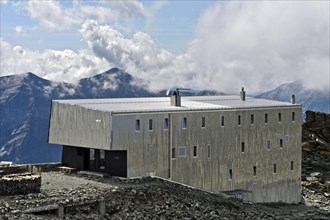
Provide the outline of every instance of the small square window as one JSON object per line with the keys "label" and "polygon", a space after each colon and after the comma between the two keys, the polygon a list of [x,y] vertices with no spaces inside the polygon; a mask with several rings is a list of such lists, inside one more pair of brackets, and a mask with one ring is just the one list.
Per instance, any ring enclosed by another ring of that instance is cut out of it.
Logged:
{"label": "small square window", "polygon": [[178,157],[186,157],[186,146],[180,146],[178,149]]}
{"label": "small square window", "polygon": [[230,182],[233,178],[233,174],[232,169],[229,169],[228,172],[228,179]]}
{"label": "small square window", "polygon": [[182,127],[184,130],[187,126],[187,118],[185,117],[183,117],[182,122]]}
{"label": "small square window", "polygon": [[283,148],[283,139],[280,139],[280,148]]}
{"label": "small square window", "polygon": [[168,123],[168,121],[169,123],[168,118],[164,118],[164,127],[163,125],[164,130],[167,130],[169,125]]}
{"label": "small square window", "polygon": [[275,175],[277,172],[277,167],[275,163],[273,166],[273,171]]}
{"label": "small square window", "polygon": [[294,170],[294,163],[295,162],[291,161],[291,168],[289,169]]}
{"label": "small square window", "polygon": [[270,150],[271,148],[271,144],[270,140],[267,140],[267,149]]}
{"label": "small square window", "polygon": [[153,129],[153,119],[149,119],[149,131],[152,131]]}
{"label": "small square window", "polygon": [[238,124],[240,127],[241,123],[241,115],[238,115]]}
{"label": "small square window", "polygon": [[251,113],[250,120],[251,125],[255,124],[254,123],[254,115],[252,114]]}
{"label": "small square window", "polygon": [[295,119],[295,112],[292,112],[292,120],[294,123]]}
{"label": "small square window", "polygon": [[223,127],[225,124],[225,120],[224,116],[221,116],[221,126]]}
{"label": "small square window", "polygon": [[253,175],[255,178],[256,174],[256,166],[253,166]]}
{"label": "small square window", "polygon": [[281,113],[278,113],[278,122],[281,122],[282,121],[282,117]]}
{"label": "small square window", "polygon": [[140,131],[140,121],[138,118],[135,123],[135,129],[136,131]]}
{"label": "small square window", "polygon": [[204,117],[202,117],[202,128],[205,128],[206,124],[205,120],[207,119]]}
{"label": "small square window", "polygon": [[197,157],[197,146],[193,146],[193,157]]}
{"label": "small square window", "polygon": [[171,157],[173,159],[177,158],[176,157],[176,148],[172,148]]}
{"label": "small square window", "polygon": [[265,117],[265,122],[267,125],[268,121],[268,114],[266,112]]}
{"label": "small square window", "polygon": [[207,156],[210,160],[211,156],[211,145],[207,145]]}
{"label": "small square window", "polygon": [[244,153],[245,151],[245,143],[243,141],[241,144],[241,152]]}

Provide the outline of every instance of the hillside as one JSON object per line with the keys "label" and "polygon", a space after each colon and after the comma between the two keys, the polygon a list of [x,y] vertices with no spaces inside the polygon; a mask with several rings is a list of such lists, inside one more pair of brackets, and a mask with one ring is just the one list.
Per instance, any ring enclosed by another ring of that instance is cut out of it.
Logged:
{"label": "hillside", "polygon": [[330,114],[330,91],[323,91],[308,89],[304,87],[301,81],[295,81],[295,82],[283,84],[274,89],[256,96],[257,98],[261,98],[280,101],[290,102],[291,95],[294,94],[296,98],[296,103],[302,104],[303,109],[303,113],[308,110],[327,113]]}
{"label": "hillside", "polygon": [[60,82],[54,82],[43,79],[32,73],[0,77],[0,99],[1,119],[0,128],[1,132],[0,139],[0,160],[5,161],[12,161],[16,163],[31,163],[60,161],[61,155],[61,147],[47,143],[48,134],[49,120],[51,105],[51,100],[56,99],[96,98],[127,97],[156,96],[143,88],[136,86],[136,80],[131,75],[117,68],[114,68],[105,72],[89,78],[81,79],[76,85]]}

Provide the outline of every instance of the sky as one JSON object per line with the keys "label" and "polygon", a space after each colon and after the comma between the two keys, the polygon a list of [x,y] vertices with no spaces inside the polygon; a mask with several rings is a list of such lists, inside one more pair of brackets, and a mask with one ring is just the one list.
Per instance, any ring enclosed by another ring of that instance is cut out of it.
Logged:
{"label": "sky", "polygon": [[281,84],[301,80],[306,88],[329,90],[330,78],[329,64],[330,54],[329,40],[330,1],[163,1],[87,1],[71,0],[61,1],[41,0],[21,1],[1,0],[0,18],[1,22],[0,31],[1,69],[0,76],[32,72],[45,79],[75,83],[80,79],[95,75],[114,67],[121,68],[137,78],[142,78],[147,83],[147,88],[153,91],[175,87],[216,90],[227,93],[238,93],[242,85],[249,92],[254,94],[270,90]]}

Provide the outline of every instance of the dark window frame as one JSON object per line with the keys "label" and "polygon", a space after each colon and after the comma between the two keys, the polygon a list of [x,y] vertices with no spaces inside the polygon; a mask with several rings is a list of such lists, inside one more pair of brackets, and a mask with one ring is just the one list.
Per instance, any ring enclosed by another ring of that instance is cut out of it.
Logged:
{"label": "dark window frame", "polygon": [[187,119],[188,118],[184,117],[182,119],[182,129],[186,129],[187,127]]}
{"label": "dark window frame", "polygon": [[245,153],[245,142],[241,142],[241,152],[244,153]]}
{"label": "dark window frame", "polygon": [[149,119],[149,121],[148,125],[149,131],[153,131],[153,119]]}
{"label": "dark window frame", "polygon": [[204,115],[202,118],[202,128],[205,128],[206,126],[206,117]]}
{"label": "dark window frame", "polygon": [[141,123],[140,119],[136,119],[135,122],[135,131],[138,132],[141,130]]}
{"label": "dark window frame", "polygon": [[253,125],[254,125],[254,114],[251,114],[250,117],[250,124]]}
{"label": "dark window frame", "polygon": [[225,118],[222,114],[221,119],[221,127],[224,127],[225,125]]}
{"label": "dark window frame", "polygon": [[168,118],[164,118],[164,123],[163,128],[164,130],[168,130],[169,126],[169,119]]}
{"label": "dark window frame", "polygon": [[193,156],[194,158],[198,157],[198,147],[199,146],[195,145],[193,147]]}

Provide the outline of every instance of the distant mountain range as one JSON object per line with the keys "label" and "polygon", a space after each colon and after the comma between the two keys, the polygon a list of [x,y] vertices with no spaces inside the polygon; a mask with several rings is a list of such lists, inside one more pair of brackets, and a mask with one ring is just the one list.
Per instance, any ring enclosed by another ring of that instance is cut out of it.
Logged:
{"label": "distant mountain range", "polygon": [[305,89],[301,81],[295,81],[295,82],[283,84],[272,90],[261,94],[256,96],[257,98],[261,98],[281,101],[290,102],[291,96],[293,93],[296,99],[296,103],[302,104],[303,114],[307,110],[309,110],[321,112],[330,113],[330,91],[322,91],[309,89]]}
{"label": "distant mountain range", "polygon": [[[76,84],[72,84],[61,82],[54,82],[43,79],[31,73],[0,77],[0,161],[12,161],[18,163],[28,163],[55,162],[61,160],[61,147],[47,143],[51,100],[57,99],[98,98],[144,97],[165,96],[165,90],[158,93],[152,93],[145,89],[145,82],[141,79],[134,78],[129,74],[124,71],[117,68],[113,68],[105,72],[89,78],[82,79]],[[303,104],[305,110],[307,109],[318,111],[329,112],[329,96],[320,92],[304,90],[297,82],[290,84],[285,84],[273,90],[258,96],[258,97],[284,101],[289,101],[291,94],[296,94],[297,102]],[[197,92],[196,95],[219,95],[224,93],[206,90]]]}

